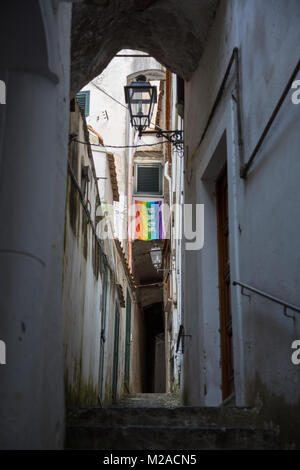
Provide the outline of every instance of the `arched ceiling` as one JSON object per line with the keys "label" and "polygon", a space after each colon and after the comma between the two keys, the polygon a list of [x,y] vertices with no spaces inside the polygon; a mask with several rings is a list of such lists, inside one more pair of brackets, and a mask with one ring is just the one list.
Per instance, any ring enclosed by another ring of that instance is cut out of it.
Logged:
{"label": "arched ceiling", "polygon": [[73,94],[80,90],[84,85],[100,74],[119,50],[124,49],[130,49],[142,51],[149,54],[172,71],[187,80],[195,70],[201,56],[208,31],[214,17],[217,6],[219,0],[85,0],[73,5],[72,22],[72,54],[71,89]]}

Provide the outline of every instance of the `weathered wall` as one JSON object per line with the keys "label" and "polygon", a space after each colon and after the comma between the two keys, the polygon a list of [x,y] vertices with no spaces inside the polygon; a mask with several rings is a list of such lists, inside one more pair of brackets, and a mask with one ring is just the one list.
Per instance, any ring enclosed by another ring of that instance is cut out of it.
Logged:
{"label": "weathered wall", "polygon": [[[65,223],[62,308],[64,317],[64,346],[65,368],[66,402],[70,404],[98,404],[98,383],[100,336],[102,278],[100,272],[101,252],[97,244],[86,214],[82,206],[78,192],[74,185],[70,175],[68,176]],[[70,146],[69,158],[74,174],[83,191],[82,167],[87,166],[93,171],[93,162],[88,151],[88,147],[72,142]],[[78,139],[83,141],[85,136],[83,120],[77,108],[76,112],[71,113],[70,131],[78,133]],[[94,221],[97,193],[97,184],[93,176],[86,189],[91,206],[88,206]]]}
{"label": "weathered wall", "polygon": [[66,180],[67,137],[68,133],[71,6],[63,2],[42,2],[31,0],[24,2],[14,1],[2,3],[0,19],[0,79],[5,81],[7,90],[6,104],[0,106],[0,211],[2,223],[0,233],[0,287],[1,291],[0,336],[7,344],[7,364],[0,369],[0,447],[18,449],[53,449],[62,447],[64,436],[64,414],[62,360],[62,325],[60,304],[65,190]]}
{"label": "weathered wall", "polygon": [[[185,124],[187,149],[185,175],[186,202],[205,203],[205,239],[203,251],[185,253],[185,328],[192,336],[185,349],[185,390],[187,402],[195,404],[221,404],[221,391],[217,254],[215,181],[227,155],[229,191],[230,247],[231,281],[240,280],[294,304],[300,305],[298,285],[300,259],[298,242],[299,216],[299,194],[298,175],[300,170],[298,121],[300,108],[293,104],[289,95],[281,108],[246,180],[239,178],[240,156],[238,145],[236,104],[232,97],[234,90],[233,68],[222,99],[218,106],[203,143],[195,152],[234,47],[238,47],[240,55],[241,104],[245,162],[249,158],[299,58],[296,49],[300,41],[300,3],[294,0],[284,2],[277,0],[270,2],[232,0],[221,2],[205,51],[198,68],[190,81],[186,83]],[[291,342],[300,336],[299,317],[294,321],[284,316],[282,307],[252,294],[250,299],[240,295],[240,288],[231,287],[236,394],[237,405],[252,405],[259,394],[274,418],[281,413],[286,415],[286,422],[299,412],[300,401],[299,382],[299,368],[291,363]]]}
{"label": "weathered wall", "polygon": [[[100,357],[101,317],[103,313],[103,263],[105,257],[108,267],[108,280],[106,302],[106,322],[104,352],[104,379],[102,401],[104,405],[112,402],[112,379],[114,355],[115,313],[116,303],[121,304],[116,284],[121,284],[125,299],[128,287],[133,299],[132,287],[125,272],[124,264],[113,239],[100,240],[100,246],[96,243],[94,234],[76,188],[69,173],[68,178],[66,202],[63,278],[63,290],[62,307],[64,318],[64,360],[66,399],[67,406],[80,405],[99,405],[98,397],[100,389]],[[92,221],[95,226],[95,214],[100,201],[92,153],[89,146],[72,142],[70,146],[69,159],[74,174],[82,192],[84,187],[82,172],[83,166],[89,166],[91,170],[91,177],[86,189],[85,201],[90,200],[87,205]],[[118,398],[124,393],[124,368],[126,313],[125,308],[120,305],[120,314],[118,376]],[[71,112],[70,133],[77,133],[77,139],[83,141],[89,137],[83,116],[76,104],[75,112]],[[132,368],[132,379],[133,387],[141,381],[141,363]],[[132,307],[132,323],[135,324],[138,311]],[[98,237],[102,235],[97,229]]]}

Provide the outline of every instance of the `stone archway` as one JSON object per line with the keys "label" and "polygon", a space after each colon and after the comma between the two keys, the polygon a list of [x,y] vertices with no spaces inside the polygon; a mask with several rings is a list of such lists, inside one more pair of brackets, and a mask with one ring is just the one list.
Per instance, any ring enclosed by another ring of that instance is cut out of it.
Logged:
{"label": "stone archway", "polygon": [[202,53],[206,37],[217,7],[218,0],[185,1],[179,0],[129,0],[125,2],[121,0],[90,0],[73,5],[72,30],[72,47],[71,94],[73,95],[102,71],[120,49],[134,49],[148,53],[161,63],[184,79],[188,79],[195,70],[197,66]]}

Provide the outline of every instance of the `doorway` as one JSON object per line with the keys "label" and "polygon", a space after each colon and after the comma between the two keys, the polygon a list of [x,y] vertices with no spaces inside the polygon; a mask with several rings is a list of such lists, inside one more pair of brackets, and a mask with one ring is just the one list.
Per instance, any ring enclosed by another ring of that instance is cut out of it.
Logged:
{"label": "doorway", "polygon": [[234,375],[233,352],[232,323],[231,303],[230,292],[230,268],[229,245],[229,228],[228,205],[228,191],[227,166],[226,163],[218,178],[216,184],[217,212],[218,236],[218,250],[219,272],[219,292],[220,314],[221,355],[222,381],[222,397],[224,401],[234,393]]}
{"label": "doorway", "polygon": [[157,303],[153,304],[144,309],[145,326],[146,338],[145,336],[146,356],[146,362],[145,393],[165,393],[166,389],[165,350],[164,321],[162,301]]}

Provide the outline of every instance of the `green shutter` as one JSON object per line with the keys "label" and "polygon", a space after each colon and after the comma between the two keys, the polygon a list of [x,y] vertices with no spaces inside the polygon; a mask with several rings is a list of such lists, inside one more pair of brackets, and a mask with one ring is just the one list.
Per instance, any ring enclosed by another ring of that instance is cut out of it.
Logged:
{"label": "green shutter", "polygon": [[131,298],[128,290],[127,288],[126,309],[126,325],[125,346],[125,382],[127,386],[127,387],[129,391],[130,379],[130,350],[131,342],[130,344],[131,338]]}
{"label": "green shutter", "polygon": [[90,92],[89,90],[87,91],[82,91],[80,92],[76,95],[79,107],[84,111],[86,117],[87,116],[89,115],[90,101]]}
{"label": "green shutter", "polygon": [[113,401],[116,401],[117,397],[118,381],[118,372],[119,350],[119,333],[120,315],[119,306],[117,302],[116,301],[115,310],[115,316],[114,337],[114,349],[113,364],[112,385],[112,391]]}
{"label": "green shutter", "polygon": [[138,164],[137,167],[137,193],[154,194],[160,195],[161,191],[161,165],[159,164],[146,165]]}

